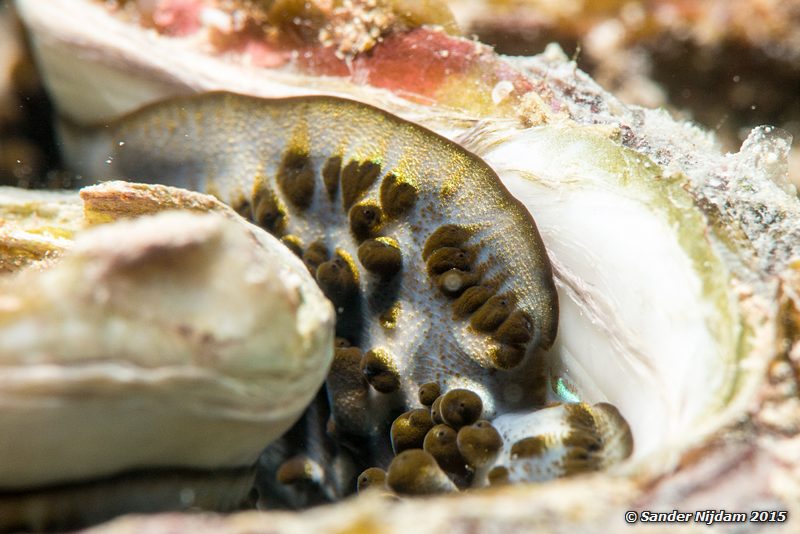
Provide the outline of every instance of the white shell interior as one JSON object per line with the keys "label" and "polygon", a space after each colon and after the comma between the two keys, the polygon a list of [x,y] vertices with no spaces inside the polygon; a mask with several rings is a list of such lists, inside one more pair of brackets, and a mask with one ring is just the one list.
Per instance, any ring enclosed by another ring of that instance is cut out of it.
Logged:
{"label": "white shell interior", "polygon": [[[636,172],[641,162],[619,162],[620,150],[599,135],[582,135],[568,126],[548,125],[512,133],[479,154],[497,171],[512,194],[523,202],[533,214],[553,262],[559,293],[559,338],[550,353],[553,397],[575,396],[587,402],[609,401],[619,409],[631,426],[634,437],[634,457],[645,456],[662,447],[681,441],[712,408],[720,405],[730,381],[739,330],[736,321],[719,321],[736,313],[732,296],[723,293],[709,296],[702,277],[720,274],[720,265],[708,265],[709,272],[699,272],[696,263],[679,239],[682,229],[651,202],[628,174]],[[691,230],[703,240],[701,227]],[[569,392],[559,392],[566,385]]]}

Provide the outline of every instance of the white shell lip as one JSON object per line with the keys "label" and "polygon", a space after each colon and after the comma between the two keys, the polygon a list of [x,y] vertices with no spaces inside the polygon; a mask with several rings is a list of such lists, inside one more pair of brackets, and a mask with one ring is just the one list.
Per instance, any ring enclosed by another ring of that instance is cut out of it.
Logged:
{"label": "white shell lip", "polygon": [[[731,275],[713,252],[701,227],[681,230],[689,235],[682,239],[668,216],[686,216],[685,225],[693,224],[684,205],[666,195],[654,202],[652,192],[659,188],[669,191],[670,185],[650,186],[657,165],[639,160],[600,134],[582,131],[570,125],[557,123],[501,134],[486,133],[485,146],[478,151],[503,178],[509,190],[535,214],[553,263],[559,290],[561,334],[551,354],[553,374],[577,389],[580,398],[587,402],[609,401],[624,413],[636,438],[634,458],[641,458],[681,441],[708,413],[720,408],[720,400],[729,396],[736,363],[738,338],[742,333],[735,294],[716,284],[710,284],[706,277],[725,279]],[[684,243],[688,238],[704,257],[692,257]],[[706,265],[704,274],[695,267],[701,260]],[[559,158],[546,157],[558,150]],[[671,196],[680,195],[677,184]]]}
{"label": "white shell lip", "polygon": [[252,466],[261,450],[294,423],[323,382],[332,356],[334,312],[300,261],[278,241],[250,224],[217,214],[197,214],[174,211],[108,224],[80,232],[70,251],[44,271],[29,269],[0,280],[3,296],[0,317],[0,419],[0,489],[21,489],[93,479],[129,470],[171,467],[212,469]]}
{"label": "white shell lip", "polygon": [[[403,108],[413,113],[417,106],[386,90],[365,86],[355,86],[332,77],[318,77],[313,85],[297,84],[297,75],[277,69],[264,69],[229,63],[222,57],[205,56],[197,51],[192,39],[178,38],[166,40],[146,30],[131,32],[128,23],[110,15],[101,2],[81,0],[78,7],[72,0],[52,0],[45,3],[28,0],[17,0],[15,4],[31,35],[38,66],[48,83],[48,91],[60,113],[74,122],[91,124],[110,119],[167,96],[187,95],[205,91],[222,90],[263,97],[281,97],[323,94],[354,99],[353,90],[362,91],[372,99],[372,104],[387,109]],[[100,76],[103,84],[93,84],[93,91],[86,91],[82,81]],[[103,28],[103,32],[92,32],[91,40],[82,35],[87,27]],[[99,53],[97,49],[116,50],[111,56]]]}

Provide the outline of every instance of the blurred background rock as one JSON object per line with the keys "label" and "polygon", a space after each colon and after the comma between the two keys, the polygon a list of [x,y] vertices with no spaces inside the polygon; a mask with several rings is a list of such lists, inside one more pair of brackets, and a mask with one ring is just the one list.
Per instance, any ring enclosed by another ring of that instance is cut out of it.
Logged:
{"label": "blurred background rock", "polygon": [[463,32],[494,46],[500,54],[531,55],[539,53],[547,43],[556,42],[605,88],[627,103],[651,107],[666,107],[680,117],[693,120],[718,133],[725,149],[736,152],[752,127],[767,124],[783,128],[794,136],[795,142],[790,161],[790,175],[796,185],[800,185],[800,152],[797,141],[800,136],[800,0],[451,0],[449,4]]}
{"label": "blurred background rock", "polygon": [[24,187],[33,187],[43,185],[57,176],[58,158],[52,131],[52,111],[26,47],[22,30],[13,13],[13,7],[8,0],[0,0],[0,185],[16,185]]}

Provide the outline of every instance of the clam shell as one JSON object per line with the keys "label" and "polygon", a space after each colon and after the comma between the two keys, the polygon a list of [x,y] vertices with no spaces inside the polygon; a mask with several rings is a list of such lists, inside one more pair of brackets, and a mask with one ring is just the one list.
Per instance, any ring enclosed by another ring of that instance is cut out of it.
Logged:
{"label": "clam shell", "polygon": [[[0,528],[14,527],[21,517],[35,518],[48,493],[53,497],[51,522],[41,516],[31,524],[67,525],[76,519],[65,500],[100,497],[93,510],[80,512],[95,519],[123,511],[150,511],[201,505],[213,508],[235,507],[251,488],[254,464],[261,450],[296,421],[323,382],[332,354],[334,312],[300,261],[273,237],[245,222],[211,197],[162,187],[109,183],[82,191],[83,203],[77,193],[41,193],[4,190],[0,200],[4,229],[17,224],[7,214],[49,212],[48,224],[74,236],[51,246],[61,256],[42,268],[22,268],[0,280]],[[87,227],[87,222],[129,216],[135,210],[141,216]],[[35,230],[32,218],[25,218],[17,234]]]}

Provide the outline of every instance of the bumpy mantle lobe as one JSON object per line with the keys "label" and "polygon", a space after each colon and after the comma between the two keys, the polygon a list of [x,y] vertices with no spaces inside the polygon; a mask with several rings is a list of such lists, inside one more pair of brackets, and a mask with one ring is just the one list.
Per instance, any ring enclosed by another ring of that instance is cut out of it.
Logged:
{"label": "bumpy mantle lobe", "polygon": [[[528,212],[506,192],[494,173],[476,157],[435,134],[369,106],[330,97],[311,97],[270,101],[223,93],[217,93],[150,106],[113,124],[97,128],[94,136],[64,136],[82,146],[66,146],[70,165],[87,176],[117,176],[143,181],[161,181],[195,190],[208,191],[278,237],[302,258],[332,302],[338,307],[337,335],[372,352],[374,360],[392,360],[391,354],[439,355],[437,363],[416,364],[394,363],[405,390],[436,380],[448,389],[460,385],[496,390],[494,369],[508,369],[522,364],[527,352],[550,347],[556,335],[557,305],[551,271],[540,237]],[[489,413],[520,403],[520,399],[486,398]],[[425,333],[415,340],[408,330]]]}
{"label": "bumpy mantle lobe", "polygon": [[[395,415],[416,405],[419,386],[434,383],[444,392],[465,388],[475,393],[479,407],[474,419],[542,407],[544,384],[539,351],[552,345],[556,331],[557,301],[549,261],[530,215],[505,190],[493,172],[482,161],[444,138],[369,106],[331,97],[308,97],[268,101],[225,93],[214,93],[149,106],[101,129],[68,127],[65,136],[70,164],[88,176],[113,175],[141,181],[152,179],[212,193],[278,237],[303,260],[337,310],[337,334],[340,339],[326,388],[331,414],[326,434],[356,446],[360,460],[387,464],[386,430]],[[577,424],[566,411],[550,418],[566,422],[537,455],[556,448],[563,438],[570,449],[570,431],[598,435],[617,432],[619,420],[609,429]],[[329,468],[318,456],[316,466],[295,458],[278,469],[278,481],[298,481],[297,473]],[[324,420],[324,407],[318,407],[305,424],[318,425]],[[286,460],[287,449],[266,456],[267,466]],[[342,485],[340,492],[349,492],[347,473],[326,482]],[[567,459],[553,475],[575,471]],[[534,423],[518,439],[539,434]],[[326,439],[320,434],[305,437],[306,442]],[[602,436],[593,451],[602,455]],[[448,422],[456,430],[463,424]]]}

